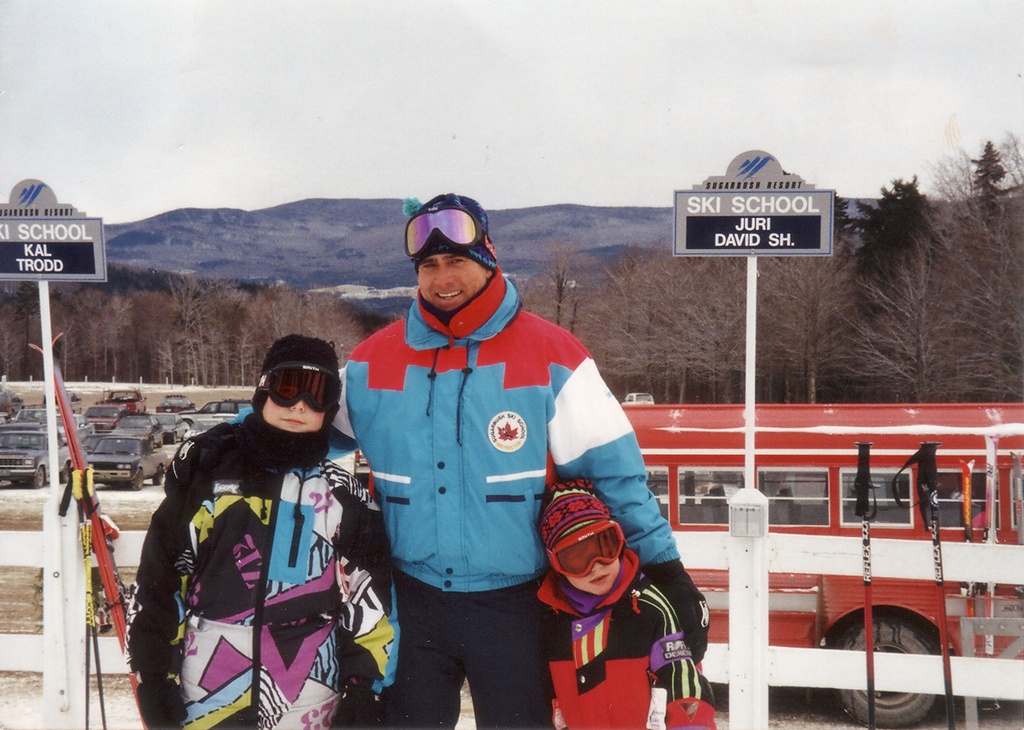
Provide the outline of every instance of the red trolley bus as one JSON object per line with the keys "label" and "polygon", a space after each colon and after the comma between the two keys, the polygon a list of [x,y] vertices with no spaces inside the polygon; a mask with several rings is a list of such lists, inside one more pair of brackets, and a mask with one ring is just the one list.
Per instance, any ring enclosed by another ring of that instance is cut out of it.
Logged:
{"label": "red trolley bus", "polygon": [[[923,441],[941,442],[937,450],[939,512],[942,541],[995,541],[1005,544],[1022,544],[1020,455],[1024,452],[1024,404],[971,404],[859,405],[757,405],[756,415],[755,464],[757,487],[768,499],[770,531],[860,537],[862,521],[855,513],[854,477],[857,471],[857,442],[871,442],[871,474],[878,508],[871,528],[876,537],[929,540],[914,494],[916,466],[896,475]],[[641,445],[651,488],[675,531],[727,530],[729,497],[744,486],[744,409],[742,405],[635,405],[625,408]],[[771,574],[769,644],[796,647],[863,648],[864,589],[862,579],[851,576]],[[934,581],[873,579],[873,617],[876,651],[938,654],[940,649]],[[947,584],[948,637],[954,653],[963,654],[959,618],[974,612],[1002,617],[1024,617],[1024,598],[1018,586],[978,587]],[[913,724],[926,716],[937,698],[933,695],[889,692],[876,694],[877,723],[886,727]],[[690,570],[712,608],[711,642],[728,642],[728,575],[723,571]],[[839,693],[846,710],[866,722],[865,693],[844,690]],[[977,648],[976,656],[1008,645],[997,639]],[[971,464],[969,506],[964,507],[965,465]],[[891,496],[893,478],[902,506]]]}

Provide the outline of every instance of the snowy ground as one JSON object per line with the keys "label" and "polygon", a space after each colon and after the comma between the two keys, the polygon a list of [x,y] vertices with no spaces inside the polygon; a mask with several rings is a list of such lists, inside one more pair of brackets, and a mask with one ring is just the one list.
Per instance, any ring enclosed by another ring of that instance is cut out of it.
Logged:
{"label": "snowy ground", "polygon": [[[797,689],[773,689],[770,694],[770,730],[855,730],[860,726],[846,719],[823,692],[810,693]],[[24,673],[0,673],[0,730],[51,730],[43,725],[41,704],[42,684],[41,675]],[[137,713],[126,678],[107,676],[104,681],[107,727],[111,730],[135,730],[140,727]],[[981,730],[1021,730],[1024,726],[1024,707],[1019,703],[982,702],[978,711]],[[464,692],[462,717],[455,730],[472,730],[476,727],[469,698]],[[89,722],[91,728],[103,728],[98,697],[94,682]],[[941,709],[920,726],[918,730],[944,730],[947,726]],[[751,730],[730,727],[727,709],[719,710],[717,721],[720,730]],[[957,728],[965,728],[962,704],[958,702]],[[723,698],[721,705],[726,704],[727,688],[716,685],[716,690]]]}

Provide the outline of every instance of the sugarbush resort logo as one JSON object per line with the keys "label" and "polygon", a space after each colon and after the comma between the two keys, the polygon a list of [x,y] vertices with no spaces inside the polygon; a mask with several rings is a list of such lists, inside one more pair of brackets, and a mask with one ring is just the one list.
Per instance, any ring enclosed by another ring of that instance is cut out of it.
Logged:
{"label": "sugarbush resort logo", "polygon": [[46,186],[45,184],[39,183],[23,187],[19,194],[19,204],[27,207],[32,205]]}
{"label": "sugarbush resort logo", "polygon": [[527,436],[527,430],[525,422],[519,414],[511,411],[505,411],[499,413],[491,419],[488,428],[488,437],[492,445],[501,452],[512,453],[520,449],[525,443]]}

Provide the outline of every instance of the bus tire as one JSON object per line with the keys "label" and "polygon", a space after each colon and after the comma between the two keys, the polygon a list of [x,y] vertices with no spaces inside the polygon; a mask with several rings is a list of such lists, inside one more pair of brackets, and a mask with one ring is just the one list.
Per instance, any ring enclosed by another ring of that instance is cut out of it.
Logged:
{"label": "bus tire", "polygon": [[[910,622],[894,617],[874,617],[874,652],[879,653],[926,654],[938,654],[938,648],[933,640],[924,629]],[[878,727],[905,727],[917,724],[928,715],[937,700],[936,695],[918,693],[875,691],[876,723]],[[859,723],[868,725],[867,692],[859,690],[837,690],[840,701],[845,711]],[[840,638],[836,648],[863,652],[866,648],[863,623],[858,623],[847,630]]]}

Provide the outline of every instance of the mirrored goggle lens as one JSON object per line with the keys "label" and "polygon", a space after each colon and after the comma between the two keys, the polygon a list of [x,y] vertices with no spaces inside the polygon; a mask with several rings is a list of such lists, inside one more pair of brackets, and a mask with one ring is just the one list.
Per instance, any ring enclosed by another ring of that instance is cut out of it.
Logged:
{"label": "mirrored goggle lens", "polygon": [[312,365],[286,365],[275,367],[263,376],[260,387],[266,389],[275,403],[283,407],[289,407],[304,398],[311,407],[320,412],[325,411],[331,404],[326,402],[329,382],[338,375]]}
{"label": "mirrored goggle lens", "polygon": [[406,229],[406,239],[407,255],[414,258],[423,250],[432,232],[437,230],[454,245],[469,248],[480,240],[482,232],[476,220],[465,210],[451,208],[418,214],[409,220]]}
{"label": "mirrored goggle lens", "polygon": [[551,555],[553,566],[562,573],[572,576],[583,576],[589,573],[596,562],[610,563],[619,557],[624,545],[624,539],[621,529],[617,523],[610,523],[597,529],[588,535],[578,537],[573,541],[563,546],[557,546]]}

